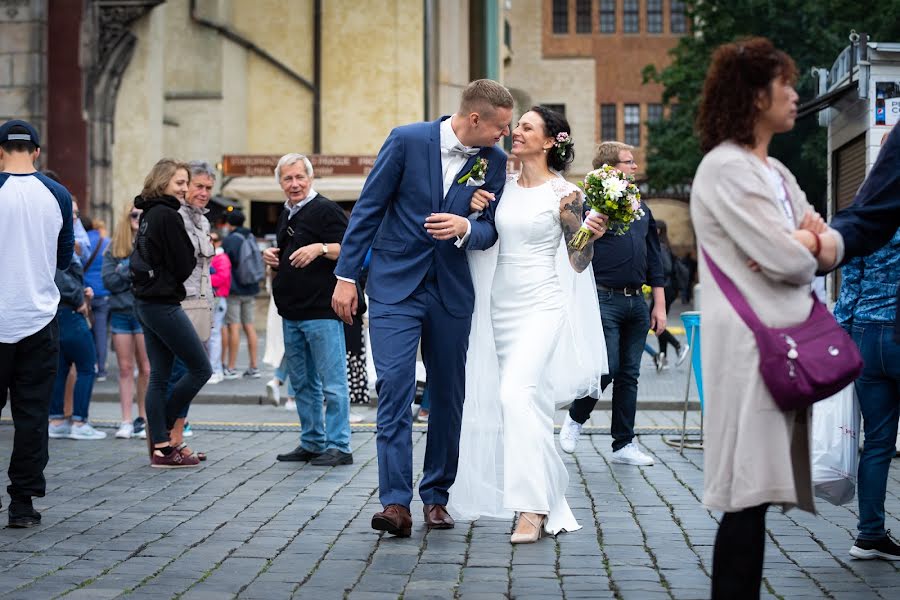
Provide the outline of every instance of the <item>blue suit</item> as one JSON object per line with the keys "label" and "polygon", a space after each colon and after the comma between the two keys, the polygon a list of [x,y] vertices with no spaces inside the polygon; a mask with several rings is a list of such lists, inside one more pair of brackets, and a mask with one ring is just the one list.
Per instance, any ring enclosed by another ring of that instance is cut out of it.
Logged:
{"label": "blue suit", "polygon": [[[496,202],[477,219],[470,220],[472,230],[464,248],[456,248],[454,240],[436,241],[424,228],[426,218],[433,213],[450,213],[466,217],[470,212],[469,205],[474,188],[454,183],[444,198],[440,145],[440,123],[445,117],[437,121],[404,125],[393,130],[383,145],[351,215],[334,275],[357,281],[370,246],[371,256],[366,290],[369,296],[369,330],[378,381],[377,443],[380,498],[382,505],[398,504],[409,508],[412,498],[412,417],[410,407],[414,399],[416,355],[420,341],[427,373],[431,408],[420,496],[424,503],[445,505],[456,474],[463,399],[465,392],[465,361],[474,302],[474,292],[465,251],[491,248],[498,238],[493,219]],[[483,188],[499,197],[505,184],[506,154],[497,147],[485,147],[467,161],[455,180],[469,171],[479,156],[489,161]]]}
{"label": "blue suit", "polygon": [[[873,167],[857,194],[853,204],[835,215],[830,225],[842,235],[844,243],[844,263],[855,256],[866,256],[883,246],[892,238],[900,224],[900,125],[896,125],[885,142]],[[900,290],[898,290],[898,308],[895,326],[895,339],[900,343]]]}

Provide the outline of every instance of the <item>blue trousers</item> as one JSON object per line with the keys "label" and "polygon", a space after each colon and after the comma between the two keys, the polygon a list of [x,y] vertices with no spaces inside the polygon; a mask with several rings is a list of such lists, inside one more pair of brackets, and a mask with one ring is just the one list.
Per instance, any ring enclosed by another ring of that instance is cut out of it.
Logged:
{"label": "blue trousers", "polygon": [[[640,360],[646,341],[650,323],[649,309],[642,296],[626,296],[612,291],[597,290],[605,339],[610,373],[601,379],[603,389],[613,382],[611,431],[613,451],[617,451],[633,441],[636,412],[638,379],[640,372]],[[575,400],[569,411],[572,419],[580,423],[586,422],[596,403],[594,398],[586,397]]]}
{"label": "blue trousers", "polygon": [[895,454],[900,412],[900,344],[893,340],[894,325],[883,323],[861,323],[852,325],[851,333],[860,350],[864,363],[863,371],[855,384],[863,421],[865,440],[858,467],[859,537],[865,539],[877,539],[885,536],[885,501],[888,477],[891,461]]}
{"label": "blue trousers", "polygon": [[430,407],[429,426],[424,462],[424,473],[418,490],[423,503],[446,505],[449,497],[448,490],[456,478],[463,401],[465,392],[465,362],[472,315],[462,318],[451,315],[441,303],[434,281],[425,281],[407,299],[397,304],[383,304],[372,299],[369,306],[370,322],[369,330],[374,362],[378,376],[376,387],[378,398],[377,427],[377,448],[379,472],[379,492],[382,505],[396,504],[409,508],[412,498],[412,415],[410,407],[414,400],[416,380],[415,372],[417,352],[421,340],[423,362],[427,370]]}
{"label": "blue trousers", "polygon": [[96,358],[93,335],[84,316],[65,306],[61,306],[58,310],[56,318],[59,326],[59,362],[54,384],[49,416],[52,419],[64,419],[64,394],[66,381],[71,365],[75,364],[77,375],[73,396],[72,421],[87,421],[89,406],[95,379],[95,370]]}

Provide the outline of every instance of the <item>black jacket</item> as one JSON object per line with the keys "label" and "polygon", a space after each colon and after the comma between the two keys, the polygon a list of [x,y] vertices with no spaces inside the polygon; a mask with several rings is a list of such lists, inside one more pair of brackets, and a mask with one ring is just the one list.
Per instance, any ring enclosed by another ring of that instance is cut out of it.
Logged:
{"label": "black jacket", "polygon": [[285,319],[294,321],[324,319],[339,319],[331,307],[331,300],[336,282],[334,272],[336,261],[320,256],[304,268],[293,267],[290,263],[289,256],[299,248],[311,244],[339,244],[343,238],[348,221],[342,209],[337,204],[318,194],[292,218],[288,219],[289,211],[285,208],[279,218],[276,231],[279,254],[279,267],[272,284],[273,296],[280,315]]}
{"label": "black jacket", "polygon": [[[131,261],[132,283],[135,298],[150,302],[164,304],[179,304],[186,296],[183,283],[192,273],[196,263],[193,245],[185,229],[183,220],[178,211],[181,202],[171,196],[147,199],[137,196],[133,205],[143,211]],[[148,272],[141,271],[137,254],[152,269]]]}

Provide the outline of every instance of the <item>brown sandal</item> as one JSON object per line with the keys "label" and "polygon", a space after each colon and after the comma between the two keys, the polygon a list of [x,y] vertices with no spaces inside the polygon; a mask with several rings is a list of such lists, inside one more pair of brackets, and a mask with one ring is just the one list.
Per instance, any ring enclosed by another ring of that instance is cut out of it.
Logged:
{"label": "brown sandal", "polygon": [[195,456],[198,460],[202,462],[207,460],[207,456],[206,453],[191,450],[189,453],[184,451],[186,448],[190,450],[188,447],[187,443],[183,442],[177,446],[176,445],[176,450],[184,456],[187,457],[191,456]]}

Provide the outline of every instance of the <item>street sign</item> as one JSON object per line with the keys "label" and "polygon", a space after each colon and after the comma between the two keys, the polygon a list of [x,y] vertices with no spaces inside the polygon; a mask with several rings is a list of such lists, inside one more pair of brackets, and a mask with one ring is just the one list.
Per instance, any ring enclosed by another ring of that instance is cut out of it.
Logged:
{"label": "street sign", "polygon": [[[312,165],[315,177],[340,176],[366,176],[371,170],[375,160],[375,156],[311,155],[307,155]],[[248,176],[273,176],[275,167],[281,155],[224,155],[222,165],[223,175],[227,177]]]}

